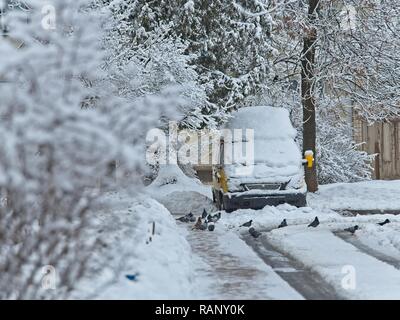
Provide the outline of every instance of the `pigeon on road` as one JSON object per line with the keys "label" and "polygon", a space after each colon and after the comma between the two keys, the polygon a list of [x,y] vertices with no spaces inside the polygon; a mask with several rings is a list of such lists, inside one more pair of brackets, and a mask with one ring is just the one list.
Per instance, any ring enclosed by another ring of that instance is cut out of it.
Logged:
{"label": "pigeon on road", "polygon": [[250,227],[252,225],[252,221],[254,220],[251,220],[247,222],[242,224],[240,227]]}
{"label": "pigeon on road", "polygon": [[278,227],[279,228],[287,227],[288,225],[286,219],[283,219],[283,220]]}
{"label": "pigeon on road", "polygon": [[250,230],[249,231],[250,235],[252,235],[254,238],[258,238],[261,234],[261,233],[257,231],[252,227],[248,229]]}
{"label": "pigeon on road", "polygon": [[206,210],[204,209],[203,208],[202,219],[205,219],[206,218],[208,214]]}
{"label": "pigeon on road", "polygon": [[387,219],[383,222],[378,223],[378,225],[383,226],[386,224],[390,223],[390,221],[391,220]]}
{"label": "pigeon on road", "polygon": [[314,228],[318,226],[320,223],[318,217],[315,217],[314,221],[307,226],[310,227],[314,227]]}
{"label": "pigeon on road", "polygon": [[183,216],[179,218],[175,219],[181,222],[187,223],[187,221],[188,223],[190,219],[189,218],[187,215]]}
{"label": "pigeon on road", "polygon": [[207,230],[208,226],[208,222],[206,219],[202,224],[200,228],[200,230]]}
{"label": "pigeon on road", "polygon": [[197,230],[201,230],[202,226],[202,222],[201,217],[198,217],[197,221],[196,222],[192,228],[192,230],[197,229]]}
{"label": "pigeon on road", "polygon": [[192,212],[191,211],[188,215],[187,213],[187,216],[190,222],[195,222],[196,220],[196,219]]}
{"label": "pigeon on road", "polygon": [[220,212],[212,216],[210,214],[209,217],[207,218],[209,221],[210,222],[217,222],[220,218],[221,214]]}
{"label": "pigeon on road", "polygon": [[354,235],[357,230],[359,230],[359,226],[357,225],[354,226],[349,228],[344,229],[344,231],[350,232],[350,233]]}

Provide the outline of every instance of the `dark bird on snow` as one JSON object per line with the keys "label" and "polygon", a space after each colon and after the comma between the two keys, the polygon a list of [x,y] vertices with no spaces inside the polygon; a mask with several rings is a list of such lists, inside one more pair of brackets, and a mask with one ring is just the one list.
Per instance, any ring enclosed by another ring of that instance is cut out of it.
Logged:
{"label": "dark bird on snow", "polygon": [[203,221],[205,222],[202,222],[200,229],[201,230],[207,230],[208,226],[208,221],[206,220]]}
{"label": "dark bird on snow", "polygon": [[309,224],[308,227],[314,227],[314,228],[318,226],[320,223],[318,217],[315,217],[314,221]]}
{"label": "dark bird on snow", "polygon": [[126,278],[131,281],[137,281],[138,276],[139,274],[137,273],[135,274],[129,274],[125,275]]}
{"label": "dark bird on snow", "polygon": [[190,219],[186,216],[187,215],[183,216],[179,218],[175,219],[181,222],[187,223],[187,221],[188,223]]}
{"label": "dark bird on snow", "polygon": [[257,231],[252,227],[250,229],[249,227],[249,232],[254,238],[258,238],[261,234],[261,233]]}
{"label": "dark bird on snow", "polygon": [[197,219],[193,216],[189,217],[189,219],[190,222],[195,222],[196,220]]}
{"label": "dark bird on snow", "polygon": [[206,210],[204,209],[203,208],[202,219],[205,219],[206,218],[208,214]]}
{"label": "dark bird on snow", "polygon": [[202,224],[201,216],[200,218],[199,216],[195,224],[192,228],[192,230],[197,229],[197,230],[201,230]]}
{"label": "dark bird on snow", "polygon": [[207,217],[207,219],[209,222],[213,220],[213,218],[211,214],[208,214]]}
{"label": "dark bird on snow", "polygon": [[344,229],[344,231],[350,232],[350,233],[354,235],[357,230],[359,230],[359,226],[357,225],[355,225],[355,226]]}
{"label": "dark bird on snow", "polygon": [[250,227],[252,225],[252,221],[254,220],[251,220],[241,225],[240,227]]}
{"label": "dark bird on snow", "polygon": [[219,212],[213,216],[214,223],[215,222],[217,222],[221,217],[221,212]]}
{"label": "dark bird on snow", "polygon": [[386,224],[390,223],[390,221],[391,220],[387,219],[383,222],[378,223],[378,225],[383,226]]}
{"label": "dark bird on snow", "polygon": [[215,227],[214,223],[210,223],[208,226],[208,230],[210,231],[214,231]]}
{"label": "dark bird on snow", "polygon": [[283,219],[283,220],[278,227],[279,228],[287,227],[288,225],[286,219]]}

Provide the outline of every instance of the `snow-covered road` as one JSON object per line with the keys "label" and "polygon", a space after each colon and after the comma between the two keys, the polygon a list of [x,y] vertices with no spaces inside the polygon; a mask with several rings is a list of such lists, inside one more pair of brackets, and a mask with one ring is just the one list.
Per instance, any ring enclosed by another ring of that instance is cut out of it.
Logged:
{"label": "snow-covered road", "polygon": [[[244,209],[229,213],[223,212],[214,232],[189,230],[192,224],[178,224],[191,250],[194,293],[192,298],[217,299],[400,299],[400,216],[390,214],[360,215],[355,214],[347,216],[332,210],[371,210],[375,207],[379,210],[392,210],[400,207],[397,197],[400,186],[398,182],[373,181],[356,184],[339,184],[328,186],[322,186],[319,193],[310,195],[310,207],[298,208],[286,204],[275,207],[268,206],[261,210]],[[192,181],[173,170],[172,178],[166,174],[150,189],[158,200],[166,206],[172,214],[185,214],[191,211],[198,216],[205,207],[209,212],[216,210],[210,201],[207,188],[196,181]],[[263,234],[256,240],[250,236],[248,227],[239,227],[245,222],[253,220],[252,227]],[[306,227],[317,215],[321,224],[316,228]],[[359,226],[355,235],[351,235],[345,228]],[[277,229],[283,219],[287,219],[288,227]],[[391,221],[383,226],[377,224],[387,219]]]}
{"label": "snow-covered road", "polygon": [[[199,294],[198,298],[207,299],[224,299],[228,300],[235,299],[302,299],[302,296],[292,288],[280,277],[274,272],[270,266],[266,264],[253,252],[251,248],[234,233],[223,229],[218,224],[215,232],[194,230],[189,232],[187,238],[192,248],[193,253],[197,262],[194,272],[198,281]],[[181,227],[186,228],[186,224]]]}

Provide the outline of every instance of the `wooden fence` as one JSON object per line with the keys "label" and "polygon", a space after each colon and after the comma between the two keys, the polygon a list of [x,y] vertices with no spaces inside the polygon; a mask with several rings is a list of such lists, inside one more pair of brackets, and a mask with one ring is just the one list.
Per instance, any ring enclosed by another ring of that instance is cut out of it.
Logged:
{"label": "wooden fence", "polygon": [[387,122],[381,122],[370,125],[359,119],[353,119],[354,131],[354,137],[356,142],[366,142],[360,148],[370,154],[377,154],[374,165],[374,179],[384,179],[388,180],[393,179],[400,179],[400,119],[395,121]]}

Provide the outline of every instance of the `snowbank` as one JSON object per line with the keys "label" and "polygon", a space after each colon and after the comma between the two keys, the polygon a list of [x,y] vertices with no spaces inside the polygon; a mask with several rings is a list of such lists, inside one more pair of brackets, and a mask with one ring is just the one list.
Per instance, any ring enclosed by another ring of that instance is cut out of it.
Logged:
{"label": "snowbank", "polygon": [[[108,267],[80,284],[78,290],[74,293],[74,297],[81,298],[89,297],[100,299],[185,299],[193,297],[193,288],[192,259],[191,250],[183,232],[178,227],[168,210],[156,201],[146,197],[133,199],[128,195],[121,192],[106,194],[102,200],[103,208],[96,213],[98,220],[97,226],[99,239],[105,244],[100,251],[95,253],[99,258],[109,259]],[[152,236],[152,222],[155,222],[155,235]],[[127,275],[133,275],[135,279],[131,280],[127,279]]]}
{"label": "snowbank", "polygon": [[166,165],[161,167],[157,177],[145,190],[154,198],[165,206],[172,214],[186,214],[190,212],[196,214],[200,214],[205,209],[210,212],[215,211],[215,207],[212,201],[211,187],[203,185],[198,179],[187,177],[177,165]]}
{"label": "snowbank", "polygon": [[353,183],[338,183],[325,185],[321,185],[318,192],[314,194],[308,194],[308,201],[309,205],[315,208],[328,208],[336,210],[400,210],[400,180],[388,181],[374,180],[372,181],[368,181]]}

